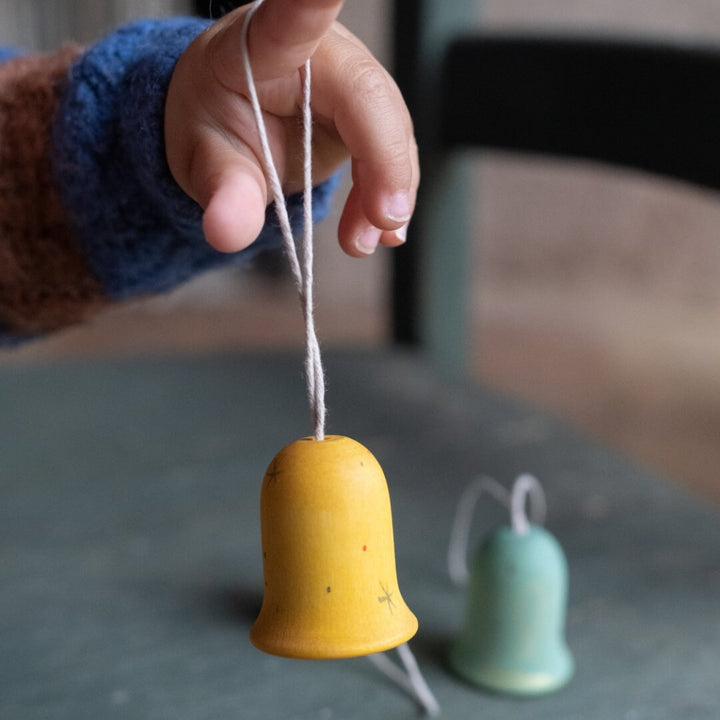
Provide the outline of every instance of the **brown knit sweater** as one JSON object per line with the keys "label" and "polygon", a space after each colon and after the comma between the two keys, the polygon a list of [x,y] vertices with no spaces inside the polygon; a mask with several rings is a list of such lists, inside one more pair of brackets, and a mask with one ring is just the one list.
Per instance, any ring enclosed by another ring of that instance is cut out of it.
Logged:
{"label": "brown knit sweater", "polygon": [[[71,45],[54,54],[12,59],[0,64],[0,346],[8,346],[82,320],[88,313],[107,304],[172,289],[200,272],[232,263],[246,263],[261,251],[282,246],[273,208],[259,237],[250,247],[233,255],[217,252],[203,238],[201,208],[179,188],[168,168],[164,142],[164,116],[167,91],[177,60],[209,22],[194,17],[140,20],[118,29],[82,52]],[[318,221],[328,213],[337,176],[313,189],[313,220]],[[302,194],[287,198],[291,224],[299,229],[303,222]]]}
{"label": "brown knit sweater", "polygon": [[82,253],[76,244],[64,209],[56,191],[50,163],[50,130],[52,117],[69,67],[80,51],[76,46],[68,46],[55,54],[17,58],[0,65],[0,323],[16,335],[35,335],[78,321],[89,311],[108,302],[101,288],[92,276]]}

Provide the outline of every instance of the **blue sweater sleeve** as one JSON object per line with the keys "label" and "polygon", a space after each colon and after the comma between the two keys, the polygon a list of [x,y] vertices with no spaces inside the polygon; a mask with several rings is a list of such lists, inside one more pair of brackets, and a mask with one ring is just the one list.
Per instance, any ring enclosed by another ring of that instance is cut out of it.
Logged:
{"label": "blue sweater sleeve", "polygon": [[[169,289],[201,271],[221,265],[247,261],[260,251],[281,244],[273,207],[268,208],[266,224],[258,240],[245,250],[230,256],[213,250],[203,239],[200,207],[183,192],[171,176],[166,160],[163,136],[165,96],[175,64],[186,47],[209,23],[191,18],[138,21],[121,28],[86,51],[73,67],[56,113],[53,128],[53,170],[61,197],[89,266],[111,301]],[[337,184],[337,177],[314,189],[314,219],[318,221],[327,214],[333,191]],[[294,227],[298,228],[302,220],[301,197],[289,197],[289,207]]]}
{"label": "blue sweater sleeve", "polygon": [[22,51],[18,48],[1,46],[0,49],[0,63],[4,62],[20,55]]}

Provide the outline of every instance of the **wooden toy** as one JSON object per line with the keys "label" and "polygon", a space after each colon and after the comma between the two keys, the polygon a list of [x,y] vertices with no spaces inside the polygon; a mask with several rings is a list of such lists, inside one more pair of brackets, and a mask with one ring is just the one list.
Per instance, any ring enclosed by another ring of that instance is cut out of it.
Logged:
{"label": "wooden toy", "polygon": [[419,624],[401,596],[396,575],[390,499],[384,474],[376,459],[363,445],[347,437],[331,435],[319,441],[309,436],[291,443],[276,455],[265,474],[261,495],[262,544],[265,581],[265,593],[261,612],[251,631],[251,640],[259,649],[273,654],[299,658],[340,658],[379,652],[401,645],[414,635]]}

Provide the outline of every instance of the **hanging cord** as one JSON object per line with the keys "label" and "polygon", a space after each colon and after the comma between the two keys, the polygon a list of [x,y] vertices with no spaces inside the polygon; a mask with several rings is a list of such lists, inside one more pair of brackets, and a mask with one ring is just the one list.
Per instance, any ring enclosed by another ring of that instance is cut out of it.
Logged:
{"label": "hanging cord", "polygon": [[439,715],[441,707],[423,677],[416,660],[408,644],[404,643],[396,648],[398,654],[405,670],[399,667],[384,653],[368,654],[367,659],[387,677],[398,685],[410,695],[415,698],[426,714],[432,717]]}
{"label": "hanging cord", "polygon": [[325,381],[320,349],[315,327],[313,296],[313,232],[312,209],[312,114],[310,102],[311,96],[311,62],[307,60],[303,69],[303,101],[302,105],[304,172],[303,208],[304,217],[302,240],[302,266],[299,260],[282,186],[271,152],[266,128],[257,93],[248,50],[248,31],[252,17],[264,0],[256,0],[245,15],[241,38],[242,56],[248,91],[256,123],[261,146],[265,172],[271,189],[285,249],[298,292],[305,322],[306,357],[305,366],[308,399],[312,414],[315,438],[319,441],[324,440],[326,411],[325,402]]}
{"label": "hanging cord", "polygon": [[[313,299],[313,233],[312,210],[312,127],[311,96],[311,60],[306,61],[303,70],[303,102],[302,106],[304,166],[302,260],[301,265],[297,252],[282,187],[270,149],[264,120],[257,93],[249,55],[247,37],[251,19],[264,0],[256,0],[245,16],[241,37],[243,62],[248,90],[261,144],[265,172],[271,188],[285,248],[301,302],[305,323],[306,347],[306,377],[308,397],[312,412],[316,440],[323,440],[325,432],[325,384],[320,348],[315,329]],[[434,716],[439,713],[439,706],[423,677],[408,644],[403,644],[396,649],[405,668],[405,673],[383,654],[368,655],[368,659],[388,677],[414,696],[428,715]]]}
{"label": "hanging cord", "polygon": [[455,586],[466,586],[469,581],[469,573],[467,559],[470,531],[475,508],[479,499],[484,492],[492,496],[510,511],[512,529],[518,534],[527,534],[530,525],[525,511],[526,500],[529,494],[532,500],[531,508],[532,522],[539,525],[543,525],[546,514],[546,504],[544,491],[539,481],[531,474],[522,474],[516,478],[511,493],[496,480],[488,476],[481,476],[470,482],[463,492],[458,502],[452,526],[447,558],[449,576]]}

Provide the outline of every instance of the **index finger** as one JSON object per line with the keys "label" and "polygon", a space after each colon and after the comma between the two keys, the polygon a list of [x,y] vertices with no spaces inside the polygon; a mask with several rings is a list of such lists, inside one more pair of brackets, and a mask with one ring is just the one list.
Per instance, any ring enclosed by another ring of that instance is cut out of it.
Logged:
{"label": "index finger", "polygon": [[258,81],[287,77],[296,71],[313,55],[318,45],[331,26],[342,8],[343,0],[263,0],[256,10],[246,7],[227,17],[232,18],[231,25],[225,27],[217,49],[222,67],[239,68],[241,61],[240,38],[245,13],[253,11],[253,15],[248,32],[248,45],[254,78]]}

